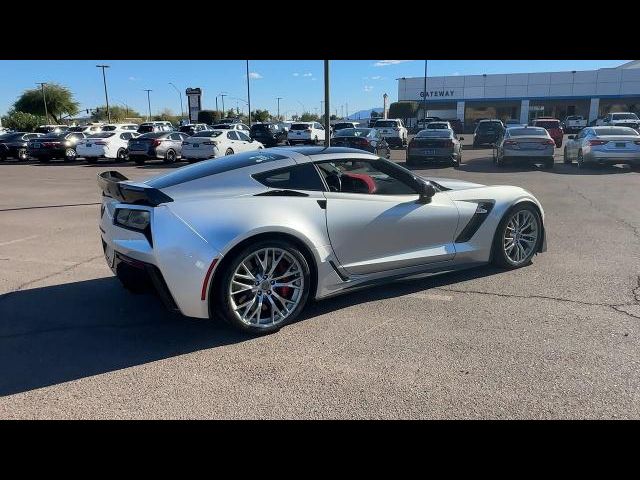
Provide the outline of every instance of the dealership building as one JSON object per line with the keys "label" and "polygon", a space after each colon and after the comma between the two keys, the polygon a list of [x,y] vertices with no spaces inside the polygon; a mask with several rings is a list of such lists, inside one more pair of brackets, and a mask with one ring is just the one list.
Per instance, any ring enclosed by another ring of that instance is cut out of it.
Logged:
{"label": "dealership building", "polygon": [[[603,68],[599,70],[453,76],[427,77],[426,94],[427,116],[435,116],[445,119],[459,119],[468,130],[480,118],[518,119],[522,123],[528,123],[541,116],[563,119],[568,115],[582,115],[590,122],[611,112],[627,111],[640,113],[640,59],[612,68]],[[398,78],[398,101],[415,102],[417,109],[416,118],[406,119],[409,126],[414,125],[417,119],[422,118],[425,98],[424,77]]]}

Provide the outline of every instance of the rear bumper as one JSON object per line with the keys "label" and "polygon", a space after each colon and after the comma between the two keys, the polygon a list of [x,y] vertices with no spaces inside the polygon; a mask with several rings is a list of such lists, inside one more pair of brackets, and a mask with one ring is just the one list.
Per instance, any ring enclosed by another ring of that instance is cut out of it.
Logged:
{"label": "rear bumper", "polygon": [[145,158],[154,159],[163,158],[163,155],[159,154],[155,148],[152,148],[146,151],[135,150],[133,151],[129,151],[129,157],[133,159],[136,158]]}
{"label": "rear bumper", "polygon": [[182,148],[182,158],[186,160],[192,159],[196,159],[201,160],[219,157],[220,153],[217,148],[211,149],[213,150],[207,149],[186,149]]}
{"label": "rear bumper", "polygon": [[542,150],[534,150],[512,149],[504,149],[503,152],[504,157],[515,158],[524,158],[533,157],[537,158],[546,157],[554,157],[554,149],[552,145],[550,148],[546,148]]}
{"label": "rear bumper", "polygon": [[592,150],[583,154],[583,160],[586,162],[591,162],[605,164],[627,163],[635,165],[640,165],[640,152],[625,152],[603,151]]}

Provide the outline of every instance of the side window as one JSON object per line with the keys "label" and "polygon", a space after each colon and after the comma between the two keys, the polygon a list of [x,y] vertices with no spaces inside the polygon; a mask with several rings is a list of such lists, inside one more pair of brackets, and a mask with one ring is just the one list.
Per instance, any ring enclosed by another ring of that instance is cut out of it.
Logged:
{"label": "side window", "polygon": [[334,192],[359,194],[394,195],[409,195],[418,193],[412,185],[412,176],[395,167],[393,163],[380,160],[364,160],[356,159],[350,160],[346,159],[337,161],[319,162],[318,166],[330,191]]}
{"label": "side window", "polygon": [[229,130],[231,131],[227,132],[227,138],[231,140],[239,140],[239,138],[234,130]]}
{"label": "side window", "polygon": [[255,179],[267,187],[278,189],[307,190],[310,191],[324,191],[324,186],[320,177],[315,167],[310,163],[300,165],[253,175]]}
{"label": "side window", "polygon": [[242,141],[249,142],[251,141],[251,138],[243,132],[241,131],[236,132],[236,133]]}
{"label": "side window", "polygon": [[120,135],[120,139],[127,140],[131,138],[131,134],[129,133],[123,133]]}
{"label": "side window", "polygon": [[324,130],[324,128],[321,124],[317,123],[315,123],[315,128],[320,130]]}

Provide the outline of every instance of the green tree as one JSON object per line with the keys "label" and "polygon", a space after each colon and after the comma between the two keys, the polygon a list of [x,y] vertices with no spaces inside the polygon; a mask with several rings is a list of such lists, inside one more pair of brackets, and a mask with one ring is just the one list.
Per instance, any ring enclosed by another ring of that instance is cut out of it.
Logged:
{"label": "green tree", "polygon": [[[141,117],[140,113],[134,110],[116,105],[112,107],[110,104],[110,113],[112,122],[121,122],[128,118],[137,118]],[[91,113],[91,120],[94,122],[105,122],[108,120],[106,106],[102,106],[98,107]]]}
{"label": "green tree", "polygon": [[256,122],[265,122],[269,120],[270,118],[270,114],[268,110],[260,110],[258,109],[252,112],[252,120]]}
{"label": "green tree", "polygon": [[409,118],[415,117],[417,110],[417,104],[414,102],[395,102],[390,104],[389,111],[389,118],[398,119],[403,119],[406,125],[406,120]]}
{"label": "green tree", "polygon": [[319,121],[319,117],[317,115],[309,113],[310,112],[303,112],[303,113],[300,120],[303,122]]}
{"label": "green tree", "polygon": [[226,118],[235,118],[238,116],[236,112],[233,108],[232,108],[228,110],[226,114]]}
{"label": "green tree", "polygon": [[[61,117],[71,115],[75,115],[78,111],[79,103],[74,100],[72,92],[68,88],[56,83],[47,83],[44,88],[46,99],[46,103],[48,115],[51,116],[56,123],[60,122]],[[13,105],[13,110],[41,116],[44,116],[45,112],[43,97],[41,88],[26,90]]]}
{"label": "green tree", "polygon": [[2,117],[2,124],[4,127],[18,131],[32,132],[38,126],[46,123],[46,119],[42,116],[35,115],[25,112],[10,110],[7,115]]}
{"label": "green tree", "polygon": [[181,118],[180,115],[176,115],[171,109],[165,108],[157,115],[153,116],[152,121],[168,121],[173,124],[177,124]]}
{"label": "green tree", "polygon": [[217,123],[221,117],[221,112],[212,110],[201,110],[198,114],[197,123],[204,123],[209,125]]}
{"label": "green tree", "polygon": [[330,118],[330,120],[337,120],[337,116],[335,115],[331,115]]}

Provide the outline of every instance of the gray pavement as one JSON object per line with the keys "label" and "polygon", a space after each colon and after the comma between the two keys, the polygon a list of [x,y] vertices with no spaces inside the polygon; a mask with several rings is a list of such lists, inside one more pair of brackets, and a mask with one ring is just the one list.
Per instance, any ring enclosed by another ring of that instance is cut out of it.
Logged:
{"label": "gray pavement", "polygon": [[[0,418],[640,418],[640,217],[640,173],[621,167],[582,171],[562,163],[559,149],[554,170],[515,166],[499,169],[491,164],[491,149],[469,149],[459,170],[443,167],[417,169],[420,174],[463,179],[481,183],[521,185],[539,197],[546,211],[549,248],[528,267],[507,273],[490,267],[378,287],[310,305],[301,320],[273,335],[252,339],[216,322],[185,318],[165,311],[153,295],[132,295],[123,289],[104,263],[97,224],[100,199],[94,176],[105,169],[117,169],[132,179],[144,178],[176,167],[119,165],[49,164],[0,162]],[[397,150],[391,158],[403,163],[404,152]]]}

